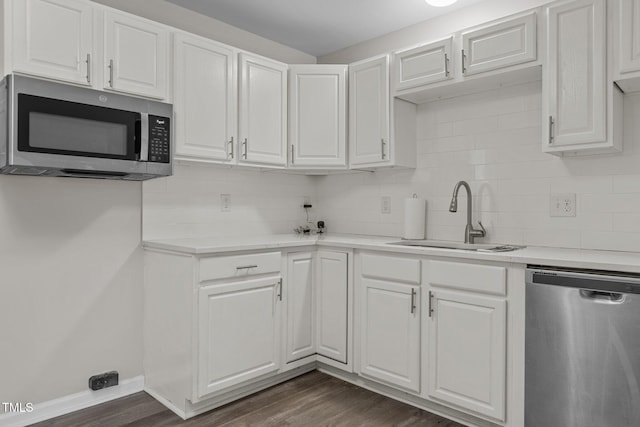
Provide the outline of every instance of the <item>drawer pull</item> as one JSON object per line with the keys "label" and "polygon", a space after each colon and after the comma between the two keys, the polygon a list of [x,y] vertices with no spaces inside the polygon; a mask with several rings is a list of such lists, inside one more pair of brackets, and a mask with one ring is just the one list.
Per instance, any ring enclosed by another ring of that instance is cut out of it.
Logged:
{"label": "drawer pull", "polygon": [[256,268],[259,266],[257,265],[247,265],[245,266],[239,266],[235,268],[238,270],[242,270],[247,269]]}

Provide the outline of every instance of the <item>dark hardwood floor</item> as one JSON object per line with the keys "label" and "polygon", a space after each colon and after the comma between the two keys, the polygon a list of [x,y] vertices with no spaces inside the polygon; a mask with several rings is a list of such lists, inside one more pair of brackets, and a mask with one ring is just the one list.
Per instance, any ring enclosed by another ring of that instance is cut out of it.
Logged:
{"label": "dark hardwood floor", "polygon": [[185,421],[143,392],[33,425],[40,427],[99,427],[186,426],[213,426],[217,427],[264,426],[327,426],[344,427],[367,426],[391,426],[404,427],[413,426],[462,427],[460,424],[369,391],[322,373],[315,371]]}

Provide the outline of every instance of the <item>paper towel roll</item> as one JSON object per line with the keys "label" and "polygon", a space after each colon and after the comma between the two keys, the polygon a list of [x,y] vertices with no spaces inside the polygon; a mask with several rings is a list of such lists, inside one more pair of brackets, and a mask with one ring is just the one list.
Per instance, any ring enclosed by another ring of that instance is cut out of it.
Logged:
{"label": "paper towel roll", "polygon": [[404,232],[403,237],[406,239],[425,239],[426,206],[426,201],[423,199],[414,197],[405,199],[405,209]]}

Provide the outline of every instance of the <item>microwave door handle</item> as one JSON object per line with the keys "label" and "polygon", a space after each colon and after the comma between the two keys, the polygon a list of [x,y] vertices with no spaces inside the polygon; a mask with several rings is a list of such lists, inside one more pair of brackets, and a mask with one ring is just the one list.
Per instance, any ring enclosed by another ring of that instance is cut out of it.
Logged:
{"label": "microwave door handle", "polygon": [[149,149],[149,113],[142,113],[140,116],[140,133],[138,136],[137,140],[140,141],[140,151],[139,149],[140,156],[139,161],[148,161]]}

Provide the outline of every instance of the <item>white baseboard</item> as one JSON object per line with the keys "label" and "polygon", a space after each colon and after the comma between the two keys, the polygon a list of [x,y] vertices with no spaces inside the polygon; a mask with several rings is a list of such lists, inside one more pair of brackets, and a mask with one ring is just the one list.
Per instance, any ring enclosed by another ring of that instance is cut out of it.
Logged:
{"label": "white baseboard", "polygon": [[33,411],[29,412],[19,412],[0,414],[0,425],[6,427],[21,427],[70,413],[138,392],[144,390],[144,376],[139,376],[121,381],[119,385],[105,389],[96,391],[89,390],[81,392],[33,405]]}

